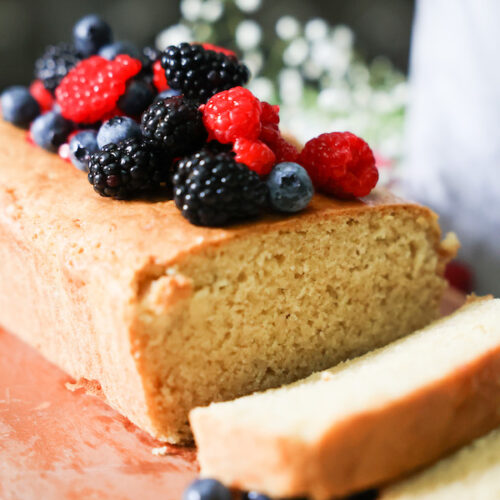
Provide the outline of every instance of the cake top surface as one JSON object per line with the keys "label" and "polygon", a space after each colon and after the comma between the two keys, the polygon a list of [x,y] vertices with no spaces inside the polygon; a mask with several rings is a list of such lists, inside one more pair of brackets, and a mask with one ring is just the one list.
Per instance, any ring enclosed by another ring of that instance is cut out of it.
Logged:
{"label": "cake top surface", "polygon": [[284,387],[241,398],[232,402],[213,404],[206,409],[194,410],[210,412],[218,419],[235,422],[244,429],[250,428],[274,435],[296,435],[298,439],[315,440],[328,430],[333,423],[366,411],[374,411],[399,398],[407,396],[439,380],[443,379],[493,349],[498,349],[500,344],[500,299],[474,301],[447,318],[442,319],[417,332],[390,345],[326,371],[312,375],[306,379]]}
{"label": "cake top surface", "polygon": [[308,208],[303,212],[291,216],[269,215],[257,221],[224,228],[209,228],[192,225],[183,218],[171,200],[150,200],[119,201],[91,195],[85,175],[57,156],[29,144],[25,133],[0,119],[0,199],[3,206],[1,216],[6,217],[21,228],[33,224],[32,231],[40,241],[64,240],[69,253],[88,251],[98,252],[100,247],[115,247],[116,257],[122,259],[137,259],[145,263],[169,263],[188,253],[197,252],[207,247],[256,232],[293,228],[300,224],[347,214],[357,214],[368,210],[379,209],[411,208],[417,213],[428,216],[431,212],[427,209],[400,199],[384,190],[376,190],[363,200],[343,201],[316,194]]}

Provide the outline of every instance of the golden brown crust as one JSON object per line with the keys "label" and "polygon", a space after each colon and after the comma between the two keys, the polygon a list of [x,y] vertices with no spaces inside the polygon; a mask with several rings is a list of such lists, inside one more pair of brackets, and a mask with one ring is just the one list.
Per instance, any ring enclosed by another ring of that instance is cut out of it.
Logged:
{"label": "golden brown crust", "polygon": [[[407,211],[427,222],[438,253],[440,236],[435,214],[423,207],[403,201],[384,191],[376,192],[362,201],[343,202],[316,195],[307,211],[292,217],[268,216],[259,221],[224,229],[203,228],[189,224],[170,201],[117,201],[100,197],[93,192],[83,173],[56,156],[27,143],[25,133],[0,120],[0,275],[2,286],[0,290],[0,324],[34,346],[77,379],[97,380],[110,403],[137,424],[155,435],[161,434],[153,417],[153,399],[157,396],[155,384],[145,382],[148,372],[143,359],[143,340],[136,329],[137,305],[142,295],[154,281],[163,310],[168,304],[172,307],[190,294],[190,283],[177,277],[163,276],[167,267],[231,241],[270,231],[283,231],[320,220],[350,217],[369,211],[389,214],[395,211]],[[441,259],[438,271],[440,275],[445,261]]]}
{"label": "golden brown crust", "polygon": [[[256,490],[278,497],[310,496],[318,500],[325,500],[380,485],[434,461],[449,452],[486,433],[500,424],[500,347],[458,370],[453,374],[378,410],[361,414],[335,426],[315,444],[307,444],[301,441],[251,432],[232,424],[223,425],[216,419],[210,419],[210,415],[192,412],[190,416],[200,450],[199,459],[203,471],[239,488]],[[241,461],[236,457],[241,456],[241,450],[245,451]]]}

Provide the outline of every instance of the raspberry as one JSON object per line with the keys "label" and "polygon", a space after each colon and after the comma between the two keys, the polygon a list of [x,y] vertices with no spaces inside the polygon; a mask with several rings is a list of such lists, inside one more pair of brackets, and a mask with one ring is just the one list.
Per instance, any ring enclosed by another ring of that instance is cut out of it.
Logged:
{"label": "raspberry", "polygon": [[250,75],[248,68],[235,57],[211,50],[207,50],[198,44],[181,43],[177,46],[170,46],[162,53],[161,64],[164,69],[168,83],[172,89],[181,91],[187,98],[195,100],[199,103],[204,103],[212,96],[220,92],[246,83]]}
{"label": "raspberry", "polygon": [[36,80],[31,83],[29,89],[30,93],[33,97],[38,103],[40,107],[41,113],[48,111],[52,109],[54,103],[54,99],[50,91],[46,89],[41,80]]}
{"label": "raspberry", "polygon": [[470,268],[462,262],[458,261],[451,261],[446,266],[444,275],[450,286],[466,293],[471,293],[474,289],[474,276]]}
{"label": "raspberry", "polygon": [[115,107],[120,96],[126,92],[126,82],[141,70],[141,62],[126,55],[118,55],[112,62],[98,56],[94,56],[82,61],[66,75],[56,90],[56,99],[61,108],[61,114],[66,118],[78,123],[94,123],[108,116]]}
{"label": "raspberry", "polygon": [[320,190],[341,198],[362,197],[368,195],[375,186],[378,180],[378,174],[373,153],[366,142],[350,132],[335,132],[323,134],[307,142],[299,157],[298,161],[308,172],[315,186]]}
{"label": "raspberry", "polygon": [[277,125],[271,124],[263,125],[259,139],[265,143],[273,152],[275,154],[277,163],[284,162],[296,162],[298,158],[299,154],[295,146],[294,146],[284,139],[281,134]]}
{"label": "raspberry", "polygon": [[260,141],[254,141],[244,138],[237,138],[232,149],[236,153],[235,160],[246,165],[251,170],[262,176],[268,175],[276,163],[276,159],[275,155],[267,145]]}
{"label": "raspberry", "polygon": [[202,43],[201,46],[206,50],[208,50],[216,52],[221,53],[227,56],[231,56],[236,57],[236,53],[233,51],[229,49],[222,47],[209,43]]}
{"label": "raspberry", "polygon": [[162,92],[170,88],[168,84],[166,79],[165,72],[162,67],[159,60],[153,63],[153,83],[156,88],[158,92]]}
{"label": "raspberry", "polygon": [[242,87],[236,87],[229,90],[221,92],[210,98],[206,105],[199,106],[203,116],[203,122],[209,134],[209,140],[215,139],[222,143],[231,143],[240,138],[244,138],[252,140],[257,140],[261,130],[261,103],[249,90]]}
{"label": "raspberry", "polygon": [[278,105],[272,105],[266,102],[261,102],[262,113],[261,114],[261,121],[263,126],[273,124],[278,125],[280,120],[279,115],[279,109],[280,109]]}
{"label": "raspberry", "polygon": [[251,218],[257,216],[266,203],[268,190],[266,184],[260,180],[258,175],[250,170],[244,165],[235,161],[232,154],[223,152],[215,153],[207,149],[201,151],[180,161],[173,179],[175,204],[181,211],[183,216],[194,224],[206,226],[222,226],[234,221]]}

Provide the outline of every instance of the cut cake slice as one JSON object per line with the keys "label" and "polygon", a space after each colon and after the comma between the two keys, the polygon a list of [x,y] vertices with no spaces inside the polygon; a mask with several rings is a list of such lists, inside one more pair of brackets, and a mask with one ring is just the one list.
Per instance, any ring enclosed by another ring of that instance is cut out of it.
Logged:
{"label": "cut cake slice", "polygon": [[198,448],[198,457],[203,475],[219,479],[228,485],[246,490],[255,490],[276,497],[308,496],[320,500],[337,497],[379,485],[439,458],[448,452],[491,430],[500,422],[500,299],[474,301],[452,315],[386,347],[285,387],[245,397],[232,402],[218,403],[191,411],[190,419]]}
{"label": "cut cake slice", "polygon": [[32,345],[82,383],[101,388],[108,402],[138,425],[160,439],[177,442],[191,439],[187,414],[191,408],[288,383],[389,342],[435,320],[445,285],[444,267],[456,249],[453,238],[442,245],[435,213],[379,190],[361,201],[337,201],[317,194],[306,211],[290,217],[270,216],[258,221],[222,229],[198,227],[187,222],[170,200],[117,201],[100,197],[92,191],[85,174],[57,157],[27,143],[24,132],[0,121],[0,324]]}

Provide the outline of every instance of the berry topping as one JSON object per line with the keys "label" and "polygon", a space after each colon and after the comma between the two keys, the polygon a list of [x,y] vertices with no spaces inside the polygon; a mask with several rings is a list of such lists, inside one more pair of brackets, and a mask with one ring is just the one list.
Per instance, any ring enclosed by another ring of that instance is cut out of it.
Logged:
{"label": "berry topping", "polygon": [[67,74],[81,59],[80,55],[73,46],[65,43],[59,43],[61,44],[48,46],[42,56],[35,62],[35,74],[36,78],[43,82],[44,87],[52,93]]}
{"label": "berry topping", "polygon": [[123,55],[127,55],[136,59],[140,59],[142,55],[140,50],[138,49],[136,45],[131,42],[127,41],[118,41],[102,46],[99,51],[98,55],[108,60],[113,60],[117,56],[121,54]]}
{"label": "berry topping", "polygon": [[154,98],[154,102],[156,102],[160,100],[168,99],[168,98],[176,96],[181,95],[180,91],[172,89],[167,89],[160,93]]}
{"label": "berry topping", "polygon": [[[154,85],[158,92],[162,92],[169,89],[168,83],[165,74],[165,72],[162,67],[160,61],[155,61],[153,64],[153,78],[152,80]],[[177,90],[178,96],[181,92]]]}
{"label": "berry topping", "polygon": [[[161,52],[155,48],[150,46],[145,46],[142,51],[142,57],[143,67],[148,68],[152,68],[153,64],[161,58]],[[161,63],[160,66],[161,68]]]}
{"label": "berry topping", "polygon": [[61,144],[65,142],[72,129],[72,123],[67,120],[59,114],[53,111],[51,111],[41,115],[32,122],[30,130],[31,137],[34,142],[41,147],[49,151],[56,152]]}
{"label": "berry topping", "polygon": [[465,263],[455,260],[447,264],[444,275],[450,286],[468,294],[474,290],[474,276],[472,270]]}
{"label": "berry topping", "polygon": [[267,188],[256,173],[250,170],[244,165],[236,162],[231,153],[214,153],[207,149],[203,149],[199,152],[180,161],[173,179],[174,189],[174,199],[183,216],[193,224],[207,226],[222,226],[234,221],[250,218],[258,215],[267,200]]}
{"label": "berry topping", "polygon": [[228,56],[236,57],[236,53],[233,51],[229,49],[222,47],[209,43],[201,43],[200,45],[206,50],[208,50],[224,54]]}
{"label": "berry topping", "polygon": [[242,87],[236,87],[229,90],[221,92],[210,98],[206,105],[199,106],[203,116],[203,122],[209,134],[209,139],[214,139],[222,143],[231,143],[240,138],[244,138],[252,140],[258,140],[261,130],[261,103],[249,90]]}
{"label": "berry topping", "polygon": [[106,145],[112,143],[117,143],[124,140],[132,138],[141,138],[141,131],[139,125],[131,118],[120,116],[116,116],[103,123],[99,129],[97,136],[97,143],[99,148],[101,149]]}
{"label": "berry topping", "polygon": [[36,80],[31,83],[29,88],[29,92],[35,99],[38,103],[40,107],[41,112],[45,112],[51,110],[54,104],[54,98],[50,91],[48,91],[40,80]]}
{"label": "berry topping", "polygon": [[154,98],[155,93],[151,85],[147,81],[134,79],[128,82],[125,94],[120,97],[118,101],[118,106],[125,114],[130,116],[139,117],[152,102]]}
{"label": "berry topping", "polygon": [[142,116],[142,131],[144,140],[156,148],[165,150],[173,157],[180,157],[198,150],[206,140],[207,134],[203,124],[201,113],[195,104],[181,96],[175,96],[170,98],[158,101],[152,104]]}
{"label": "berry topping", "polygon": [[25,86],[12,86],[3,91],[0,97],[0,102],[3,119],[18,126],[27,127],[33,119],[39,115],[40,111],[40,107],[38,103]]}
{"label": "berry topping", "polygon": [[193,481],[183,493],[182,500],[231,500],[232,496],[230,490],[217,480],[205,478]]}
{"label": "berry topping", "polygon": [[303,210],[310,202],[314,193],[312,181],[304,168],[296,163],[286,162],[277,165],[273,168],[266,182],[269,190],[269,198],[272,207],[279,211],[293,213]]}
{"label": "berry topping", "polygon": [[280,120],[279,115],[279,109],[280,109],[278,105],[272,105],[266,102],[261,102],[261,119],[262,125],[278,125]]}
{"label": "berry topping", "polygon": [[90,157],[88,179],[95,189],[100,195],[117,199],[125,199],[137,196],[147,191],[160,187],[168,178],[170,170],[170,163],[163,155],[159,155],[152,151],[150,147],[139,139],[131,138],[117,144],[112,143],[105,146],[99,151]]}
{"label": "berry topping", "polygon": [[126,92],[126,82],[141,70],[141,62],[126,55],[119,55],[112,62],[98,56],[94,56],[82,61],[68,73],[56,90],[56,99],[61,108],[61,112],[64,117],[79,123],[94,123],[103,119],[114,109],[120,96]]}
{"label": "berry topping", "polygon": [[244,85],[248,80],[250,75],[247,67],[238,61],[236,57],[205,49],[201,45],[185,43],[175,46],[170,46],[164,52],[161,59],[162,66],[165,70],[166,77],[170,87],[179,90],[187,97],[201,103],[206,102],[212,95],[236,86]]}
{"label": "berry topping", "polygon": [[73,31],[74,44],[78,52],[87,57],[96,54],[100,48],[112,42],[112,31],[110,27],[99,15],[91,14],[80,19],[74,26]]}
{"label": "berry topping", "polygon": [[375,165],[374,155],[366,142],[350,132],[334,132],[323,134],[307,142],[299,157],[299,162],[308,172],[315,186],[320,190],[341,198],[362,197],[368,195],[375,186],[378,180],[378,171]]}
{"label": "berry topping", "polygon": [[236,161],[244,164],[249,168],[261,176],[267,176],[276,163],[276,159],[275,155],[267,145],[260,141],[256,141],[243,138],[238,138],[234,143],[233,149],[236,154],[235,159]]}
{"label": "berry topping", "polygon": [[74,166],[83,171],[87,172],[89,164],[90,156],[98,151],[97,136],[97,132],[93,130],[84,130],[73,135],[69,142],[69,157]]}

